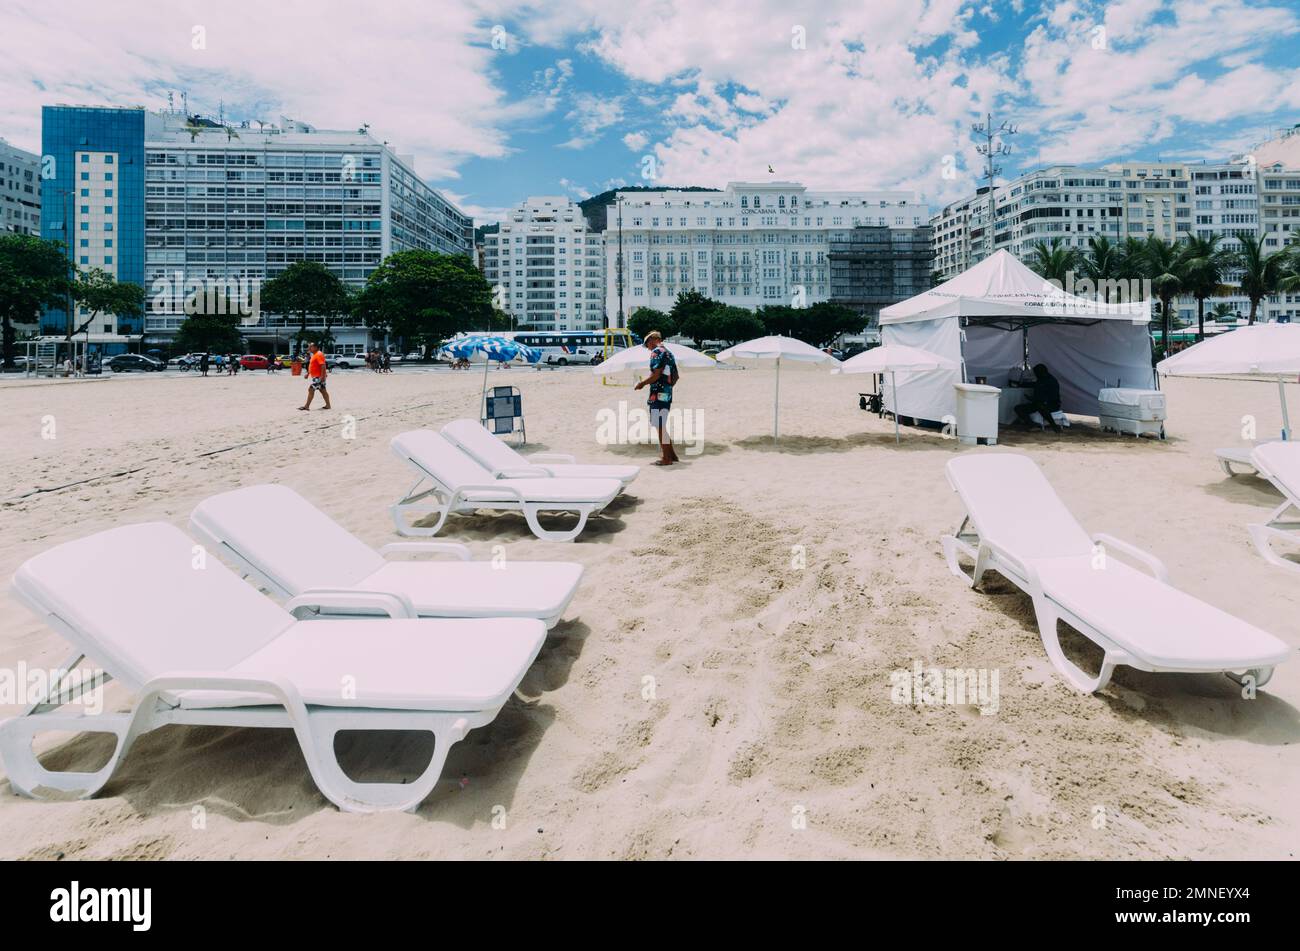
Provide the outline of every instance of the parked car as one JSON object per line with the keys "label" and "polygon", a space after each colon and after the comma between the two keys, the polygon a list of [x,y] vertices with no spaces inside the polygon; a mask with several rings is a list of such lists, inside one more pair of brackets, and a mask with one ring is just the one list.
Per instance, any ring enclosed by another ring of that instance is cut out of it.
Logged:
{"label": "parked car", "polygon": [[332,354],[326,356],[326,364],[328,369],[345,368],[362,368],[366,366],[365,357],[358,355],[350,355]]}
{"label": "parked car", "polygon": [[137,354],[118,354],[103,361],[103,365],[115,372],[121,372],[140,371],[144,372],[161,371],[165,369],[165,365],[160,361],[150,357]]}
{"label": "parked car", "polygon": [[404,360],[409,361],[419,361],[424,359],[423,354],[419,351],[412,351],[405,354]]}
{"label": "parked car", "polygon": [[267,370],[272,361],[267,356],[259,354],[248,354],[240,357],[239,361],[241,369],[252,370]]}
{"label": "parked car", "polygon": [[566,366],[570,364],[579,365],[583,364],[594,365],[602,361],[601,353],[594,351],[589,351],[584,348],[578,348],[570,352],[559,355],[548,354],[545,359],[545,363],[558,366]]}

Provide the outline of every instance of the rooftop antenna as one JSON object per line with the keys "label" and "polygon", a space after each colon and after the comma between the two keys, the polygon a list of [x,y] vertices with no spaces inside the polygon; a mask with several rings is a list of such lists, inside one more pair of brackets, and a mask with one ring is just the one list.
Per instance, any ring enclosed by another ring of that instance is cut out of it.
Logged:
{"label": "rooftop antenna", "polygon": [[182,99],[182,108],[185,115],[188,119],[189,114],[188,107],[188,103],[187,92],[183,90],[181,93]]}
{"label": "rooftop antenna", "polygon": [[976,151],[985,158],[985,169],[983,177],[988,180],[989,217],[986,225],[984,246],[987,251],[986,257],[991,256],[994,250],[995,214],[995,179],[1002,169],[996,162],[997,157],[1011,154],[1012,148],[1003,142],[1002,138],[1017,134],[1018,130],[1013,124],[1004,121],[995,127],[993,123],[991,113],[986,113],[986,121],[972,125],[972,132],[976,137],[985,140],[976,144]]}
{"label": "rooftop antenna", "polygon": [[168,114],[174,114],[174,92],[169,91],[167,95],[168,109]]}

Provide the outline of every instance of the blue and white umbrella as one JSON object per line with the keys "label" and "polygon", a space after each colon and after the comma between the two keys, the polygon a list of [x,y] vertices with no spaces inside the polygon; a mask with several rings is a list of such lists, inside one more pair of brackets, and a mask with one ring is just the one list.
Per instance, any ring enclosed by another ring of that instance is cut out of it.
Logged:
{"label": "blue and white umbrella", "polygon": [[542,354],[540,349],[530,347],[499,336],[482,336],[464,338],[444,345],[439,352],[458,359],[469,359],[474,353],[481,352],[485,355],[485,366],[482,393],[484,399],[486,395],[487,370],[490,362],[506,363],[521,360],[533,365],[540,361]]}

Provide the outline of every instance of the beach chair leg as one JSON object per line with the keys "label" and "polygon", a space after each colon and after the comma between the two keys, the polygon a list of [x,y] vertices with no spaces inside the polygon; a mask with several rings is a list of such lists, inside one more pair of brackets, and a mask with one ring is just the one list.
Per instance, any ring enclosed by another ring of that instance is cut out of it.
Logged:
{"label": "beach chair leg", "polygon": [[1076,689],[1084,693],[1094,693],[1106,686],[1112,675],[1118,659],[1106,650],[1098,675],[1093,678],[1066,657],[1059,641],[1058,624],[1061,617],[1044,595],[1036,593],[1033,597],[1034,609],[1042,641],[1051,661],[1061,675]]}
{"label": "beach chair leg", "polygon": [[[139,733],[148,731],[145,724],[139,729],[133,729],[139,713],[139,707],[132,714],[113,714],[96,716],[39,714],[33,716],[12,718],[0,726],[0,756],[13,789],[26,797],[39,799],[88,798],[96,794],[109,780]],[[95,772],[51,771],[41,765],[30,744],[38,733],[55,731],[113,733],[117,740],[114,752],[105,765]]]}
{"label": "beach chair leg", "polygon": [[1274,666],[1260,668],[1254,668],[1247,670],[1245,674],[1239,676],[1233,672],[1229,671],[1224,672],[1229,679],[1240,685],[1245,685],[1247,676],[1252,678],[1254,687],[1261,688],[1267,684],[1273,675]]}
{"label": "beach chair leg", "polygon": [[368,728],[365,718],[360,718],[353,712],[318,711],[308,713],[308,739],[299,737],[310,772],[320,791],[342,811],[360,813],[397,810],[414,811],[433,789],[441,775],[450,747],[463,738],[469,730],[468,721],[459,714],[412,714],[406,717],[384,716],[384,729],[426,730],[434,734],[435,747],[429,763],[419,777],[410,783],[358,782],[348,777],[340,767],[334,747],[336,734],[342,730],[363,731]]}
{"label": "beach chair leg", "polygon": [[565,510],[579,513],[579,521],[573,529],[568,531],[559,531],[547,530],[540,525],[538,515],[543,509],[533,505],[524,505],[523,513],[530,528],[534,535],[542,540],[568,542],[574,541],[584,528],[592,510],[591,506],[583,506],[572,509]]}
{"label": "beach chair leg", "polygon": [[[410,537],[434,536],[442,529],[450,513],[450,507],[438,505],[422,505],[399,502],[389,508],[397,534]],[[407,517],[407,513],[422,518],[436,512],[441,514],[437,522],[433,527],[422,527],[411,524]]]}
{"label": "beach chair leg", "polygon": [[1277,539],[1293,548],[1300,546],[1300,521],[1284,521],[1282,516],[1291,506],[1291,500],[1287,499],[1270,513],[1268,524],[1245,526],[1251,535],[1251,539],[1261,557],[1271,565],[1286,569],[1290,572],[1300,572],[1300,562],[1283,558],[1273,546],[1273,539]]}

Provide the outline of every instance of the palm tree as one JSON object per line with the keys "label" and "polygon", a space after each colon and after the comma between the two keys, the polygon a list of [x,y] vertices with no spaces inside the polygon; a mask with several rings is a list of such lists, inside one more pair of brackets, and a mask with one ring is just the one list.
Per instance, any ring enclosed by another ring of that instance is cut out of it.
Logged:
{"label": "palm tree", "polygon": [[1210,316],[1216,323],[1225,321],[1231,318],[1235,319],[1236,313],[1235,308],[1230,303],[1224,302],[1218,302],[1212,306]]}
{"label": "palm tree", "polygon": [[1235,257],[1235,266],[1241,270],[1241,289],[1250,301],[1248,323],[1253,325],[1256,319],[1259,302],[1265,297],[1277,291],[1288,254],[1286,249],[1269,253],[1264,252],[1264,237],[1256,238],[1253,233],[1242,231],[1234,234],[1242,249]]}
{"label": "palm tree", "polygon": [[1282,267],[1278,282],[1278,290],[1285,293],[1300,291],[1300,244],[1294,243],[1288,248],[1286,259]]}
{"label": "palm tree", "polygon": [[1196,299],[1198,308],[1198,341],[1204,339],[1204,312],[1206,299],[1212,296],[1220,296],[1230,293],[1232,289],[1224,283],[1223,276],[1230,264],[1230,257],[1226,251],[1217,247],[1222,236],[1197,237],[1189,235],[1182,249],[1182,266],[1185,279],[1185,290]]}
{"label": "palm tree", "polygon": [[1093,282],[1095,289],[1102,290],[1104,303],[1110,303],[1110,290],[1109,283],[1119,278],[1122,262],[1122,249],[1104,236],[1089,238],[1089,255],[1082,261],[1081,266],[1084,275]]}
{"label": "palm tree", "polygon": [[1151,235],[1144,245],[1152,289],[1157,298],[1161,301],[1162,329],[1162,350],[1166,355],[1169,351],[1169,341],[1172,329],[1172,303],[1174,298],[1183,291],[1186,279],[1183,255],[1179,245]]}
{"label": "palm tree", "polygon": [[1029,265],[1037,274],[1064,287],[1071,272],[1075,270],[1078,258],[1077,249],[1064,245],[1059,237],[1052,237],[1050,245],[1040,241],[1031,247],[1032,258]]}

